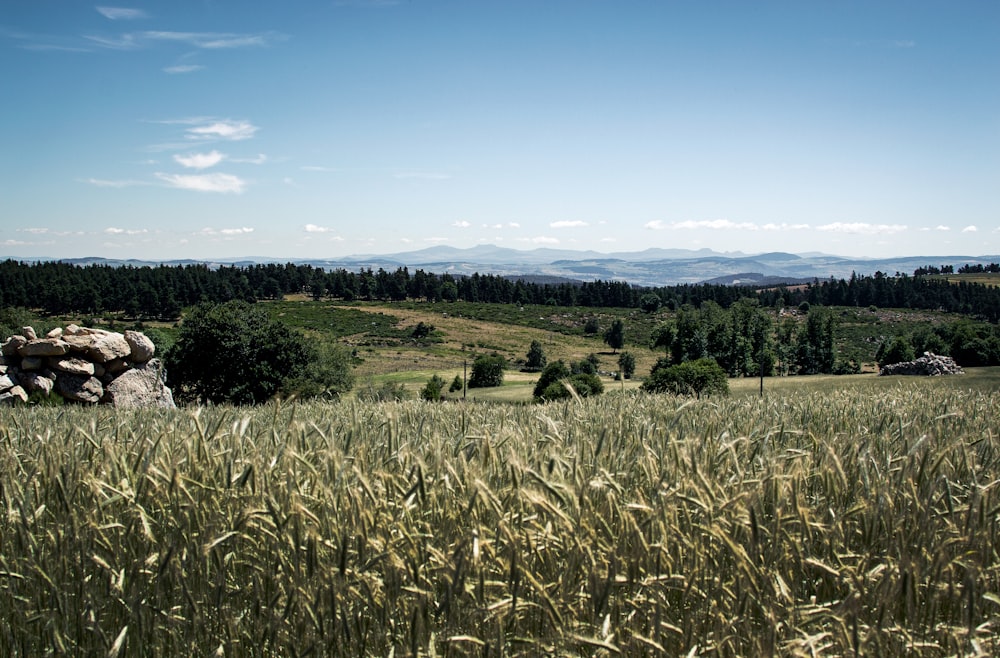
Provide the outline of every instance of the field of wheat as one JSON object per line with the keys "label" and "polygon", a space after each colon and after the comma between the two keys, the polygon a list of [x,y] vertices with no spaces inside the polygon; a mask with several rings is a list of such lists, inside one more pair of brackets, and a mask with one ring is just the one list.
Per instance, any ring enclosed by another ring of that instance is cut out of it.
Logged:
{"label": "field of wheat", "polygon": [[891,390],[687,401],[629,393],[548,406],[340,402],[124,413],[92,408],[4,409],[0,421],[0,655],[387,656],[673,655],[678,656],[989,655],[1000,649],[1000,454],[997,394],[901,385]]}

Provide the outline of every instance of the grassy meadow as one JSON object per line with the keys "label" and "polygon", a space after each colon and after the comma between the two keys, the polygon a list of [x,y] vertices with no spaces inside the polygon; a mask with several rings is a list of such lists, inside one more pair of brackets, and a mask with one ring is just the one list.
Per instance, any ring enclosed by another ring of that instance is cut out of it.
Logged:
{"label": "grassy meadow", "polygon": [[763,398],[735,387],[730,397],[698,400],[616,391],[580,402],[534,405],[357,401],[126,412],[84,407],[4,409],[0,417],[0,655],[407,656],[667,655],[672,656],[995,656],[1000,622],[1000,408],[993,370],[948,379],[858,378],[788,378],[788,386],[767,388]]}

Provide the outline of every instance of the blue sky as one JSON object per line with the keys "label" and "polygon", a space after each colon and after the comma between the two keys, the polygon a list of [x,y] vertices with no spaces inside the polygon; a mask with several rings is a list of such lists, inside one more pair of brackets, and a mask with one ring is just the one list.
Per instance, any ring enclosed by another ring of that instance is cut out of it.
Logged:
{"label": "blue sky", "polygon": [[65,0],[4,0],[0,16],[0,257],[216,258],[254,256],[309,258],[406,251],[437,245],[637,251],[650,247],[761,251],[824,252],[855,256],[1000,254],[1000,2],[984,1],[406,0],[166,0],[111,5]]}

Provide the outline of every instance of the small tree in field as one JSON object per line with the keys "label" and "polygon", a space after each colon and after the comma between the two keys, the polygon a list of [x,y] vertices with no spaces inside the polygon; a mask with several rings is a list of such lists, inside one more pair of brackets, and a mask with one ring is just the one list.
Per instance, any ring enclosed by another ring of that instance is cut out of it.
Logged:
{"label": "small tree in field", "polygon": [[443,379],[436,374],[427,382],[420,395],[423,400],[435,402],[442,399],[442,393],[445,383]]}
{"label": "small tree in field", "polygon": [[533,340],[528,350],[526,362],[524,370],[527,372],[537,372],[542,370],[546,366],[547,359],[541,343],[537,340]]}
{"label": "small tree in field", "polygon": [[631,352],[623,351],[619,356],[618,362],[620,375],[624,379],[631,379],[634,374],[636,365],[635,358]]}
{"label": "small tree in field", "polygon": [[624,322],[620,319],[615,319],[604,335],[604,342],[610,346],[613,350],[615,352],[624,346]]}
{"label": "small tree in field", "polygon": [[452,393],[463,390],[463,381],[460,375],[456,374],[449,387],[448,391]]}
{"label": "small tree in field", "polygon": [[477,357],[472,366],[472,372],[468,384],[469,388],[497,387],[503,385],[504,371],[506,366],[506,362],[503,356],[496,354],[485,356],[487,355]]}

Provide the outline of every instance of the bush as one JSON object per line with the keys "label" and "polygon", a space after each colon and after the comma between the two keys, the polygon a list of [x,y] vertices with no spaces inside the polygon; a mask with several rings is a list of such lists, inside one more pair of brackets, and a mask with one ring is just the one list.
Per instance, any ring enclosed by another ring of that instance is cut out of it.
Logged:
{"label": "bush", "polygon": [[305,395],[336,394],[349,390],[352,383],[348,356],[336,349],[322,349],[271,317],[265,310],[243,301],[231,301],[220,305],[203,304],[195,307],[185,319],[178,334],[177,341],[165,356],[169,384],[179,400],[220,403],[255,404],[264,402],[280,393]]}
{"label": "bush", "polygon": [[888,365],[897,363],[908,362],[914,360],[914,351],[909,341],[904,336],[896,336],[890,344],[883,343],[876,354],[876,360],[880,366]]}
{"label": "bush", "polygon": [[445,383],[443,379],[436,374],[434,374],[422,390],[420,395],[423,400],[436,402],[441,400],[443,396],[442,393]]}
{"label": "bush", "polygon": [[604,392],[603,383],[596,374],[581,372],[573,373],[561,359],[546,366],[534,388],[533,395],[536,400],[544,400],[549,401],[569,398],[571,394],[566,386],[567,382],[581,397],[586,397],[600,394]]}
{"label": "bush", "polygon": [[461,376],[456,374],[449,387],[449,392],[453,393],[458,391],[462,391],[464,386]]}
{"label": "bush", "polygon": [[369,381],[365,387],[358,391],[357,395],[358,399],[364,402],[381,402],[400,401],[408,399],[410,396],[402,383],[387,381],[376,387],[373,381]]}
{"label": "bush", "polygon": [[677,395],[694,395],[699,398],[704,394],[709,395],[717,394],[726,395],[729,391],[727,374],[713,359],[705,358],[670,366],[666,359],[660,358],[652,369],[651,375],[641,386],[642,390],[650,392],[668,392]]}
{"label": "bush", "polygon": [[472,366],[472,372],[468,382],[468,388],[474,388],[497,387],[503,384],[504,371],[506,364],[504,357],[494,353],[493,355],[477,357]]}
{"label": "bush", "polygon": [[583,328],[584,334],[589,335],[597,335],[600,331],[600,324],[597,318],[591,317],[586,320]]}

